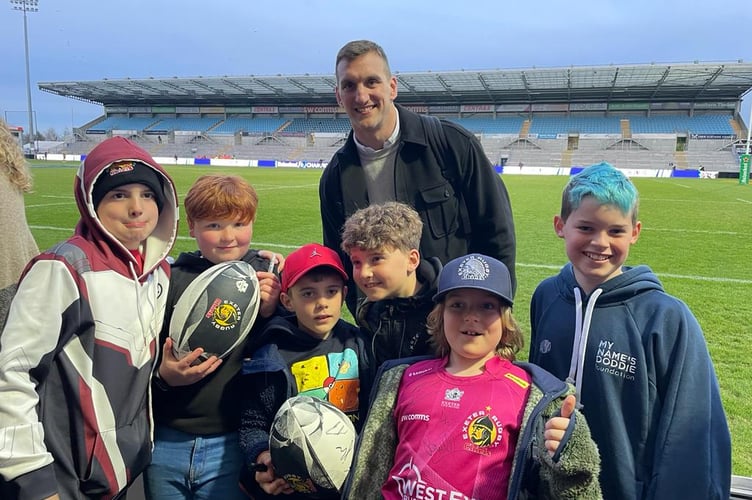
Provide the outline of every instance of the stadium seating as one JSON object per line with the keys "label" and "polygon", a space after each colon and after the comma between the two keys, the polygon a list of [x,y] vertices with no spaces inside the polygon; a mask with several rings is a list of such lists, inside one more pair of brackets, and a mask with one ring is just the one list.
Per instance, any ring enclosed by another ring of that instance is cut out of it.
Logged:
{"label": "stadium seating", "polygon": [[[625,168],[692,169],[702,166],[705,170],[732,171],[738,169],[738,152],[734,148],[736,133],[730,122],[731,115],[727,113],[709,113],[690,116],[684,113],[642,114],[603,116],[599,114],[570,115],[537,113],[526,118],[520,115],[495,116],[443,117],[463,126],[478,136],[491,163],[528,167],[566,167],[590,164],[605,160]],[[120,131],[128,131],[128,135],[156,155],[170,157],[228,157],[269,160],[326,162],[343,143],[351,128],[347,117],[274,117],[270,116],[190,117],[167,117],[155,115],[150,117],[107,117],[89,127],[94,134],[83,134],[89,140],[82,143],[66,143],[56,147],[56,152],[74,154],[88,152],[97,141]],[[195,135],[179,134],[182,132],[199,132]],[[154,136],[163,131],[159,142]]]}
{"label": "stadium seating", "polygon": [[207,131],[221,120],[220,118],[185,118],[180,117],[176,118],[163,118],[157,123],[152,125],[145,130],[158,131],[192,131],[203,132]]}
{"label": "stadium seating", "polygon": [[629,117],[630,121],[632,132],[636,134],[653,133],[651,134],[672,133],[707,134],[720,135],[732,135],[735,133],[729,122],[729,116],[717,114],[706,114],[704,115],[687,116],[677,115],[656,115],[648,117]]}
{"label": "stadium seating", "polygon": [[160,120],[155,117],[121,117],[115,116],[113,117],[108,117],[88,129],[89,130],[95,132],[110,132],[113,130],[128,130],[141,131],[158,122]]}
{"label": "stadium seating", "polygon": [[283,133],[336,133],[347,134],[350,130],[350,123],[348,118],[336,118],[332,119],[322,118],[294,118],[290,124],[284,129]]}
{"label": "stadium seating", "polygon": [[537,116],[532,119],[530,130],[530,134],[536,134],[547,135],[577,133],[580,134],[621,134],[621,130],[620,119],[616,117],[577,117]]}
{"label": "stadium seating", "polygon": [[234,134],[239,132],[243,132],[253,134],[268,134],[273,133],[282,127],[288,120],[287,118],[265,117],[261,118],[239,117],[229,117],[211,130],[212,134]]}
{"label": "stadium seating", "polygon": [[525,118],[515,116],[513,117],[496,117],[498,118],[486,117],[458,118],[449,118],[450,121],[457,123],[477,134],[519,134]]}

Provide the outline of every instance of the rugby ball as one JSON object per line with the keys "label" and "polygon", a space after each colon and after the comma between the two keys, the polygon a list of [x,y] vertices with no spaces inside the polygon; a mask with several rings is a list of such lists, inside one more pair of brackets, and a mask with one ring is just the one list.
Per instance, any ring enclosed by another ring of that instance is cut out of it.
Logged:
{"label": "rugby ball", "polygon": [[324,497],[339,493],[349,472],[352,462],[356,437],[356,432],[349,418],[339,409],[327,401],[310,396],[298,395],[286,400],[277,412],[273,421],[269,441],[269,449],[276,476],[284,478],[296,493],[304,493],[313,498]]}
{"label": "rugby ball", "polygon": [[181,358],[200,347],[204,349],[201,360],[207,359],[213,355],[224,358],[245,339],[254,324],[260,303],[259,284],[255,271],[248,263],[241,261],[229,261],[214,265],[196,277],[188,286],[179,298],[174,308],[169,327],[169,335],[173,341],[173,350],[177,358]]}

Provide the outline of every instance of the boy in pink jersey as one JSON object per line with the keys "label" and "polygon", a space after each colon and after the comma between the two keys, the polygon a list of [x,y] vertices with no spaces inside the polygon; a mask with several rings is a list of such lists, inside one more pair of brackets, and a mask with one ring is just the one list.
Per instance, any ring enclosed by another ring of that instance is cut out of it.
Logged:
{"label": "boy in pink jersey", "polygon": [[454,498],[473,499],[535,497],[592,499],[601,497],[598,479],[600,459],[584,417],[576,410],[572,387],[536,366],[512,361],[522,345],[522,334],[512,315],[512,286],[508,269],[501,261],[479,254],[472,254],[450,261],[441,272],[433,310],[428,317],[428,328],[438,358],[408,358],[385,363],[381,368],[369,415],[360,437],[349,479],[342,498],[383,498],[387,499]]}

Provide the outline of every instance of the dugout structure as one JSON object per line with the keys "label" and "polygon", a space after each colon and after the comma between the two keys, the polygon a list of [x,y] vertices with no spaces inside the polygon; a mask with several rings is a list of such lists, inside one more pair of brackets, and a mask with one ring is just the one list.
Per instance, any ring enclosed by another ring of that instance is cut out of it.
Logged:
{"label": "dugout structure", "polygon": [[[459,122],[478,136],[493,164],[521,167],[573,167],[605,160],[625,168],[690,169],[738,172],[738,155],[744,151],[747,131],[741,112],[741,100],[752,88],[752,64],[736,61],[542,68],[431,72],[395,72],[399,91],[397,102],[415,111]],[[57,95],[103,105],[102,116],[75,129],[76,143],[67,145],[71,153],[88,151],[94,142],[116,134],[131,137],[159,156],[229,157],[316,162],[327,161],[349,133],[349,120],[334,98],[334,75],[296,75],[129,79],[38,83],[40,89]]]}

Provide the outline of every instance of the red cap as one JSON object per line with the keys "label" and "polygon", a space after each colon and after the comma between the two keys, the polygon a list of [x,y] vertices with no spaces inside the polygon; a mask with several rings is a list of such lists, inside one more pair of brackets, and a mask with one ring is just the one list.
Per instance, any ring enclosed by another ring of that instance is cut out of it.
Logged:
{"label": "red cap", "polygon": [[303,246],[289,254],[284,261],[284,266],[281,275],[281,291],[285,293],[303,276],[311,270],[317,267],[326,266],[333,268],[342,276],[343,280],[347,281],[348,277],[341,260],[338,254],[329,248],[316,243],[311,243]]}

